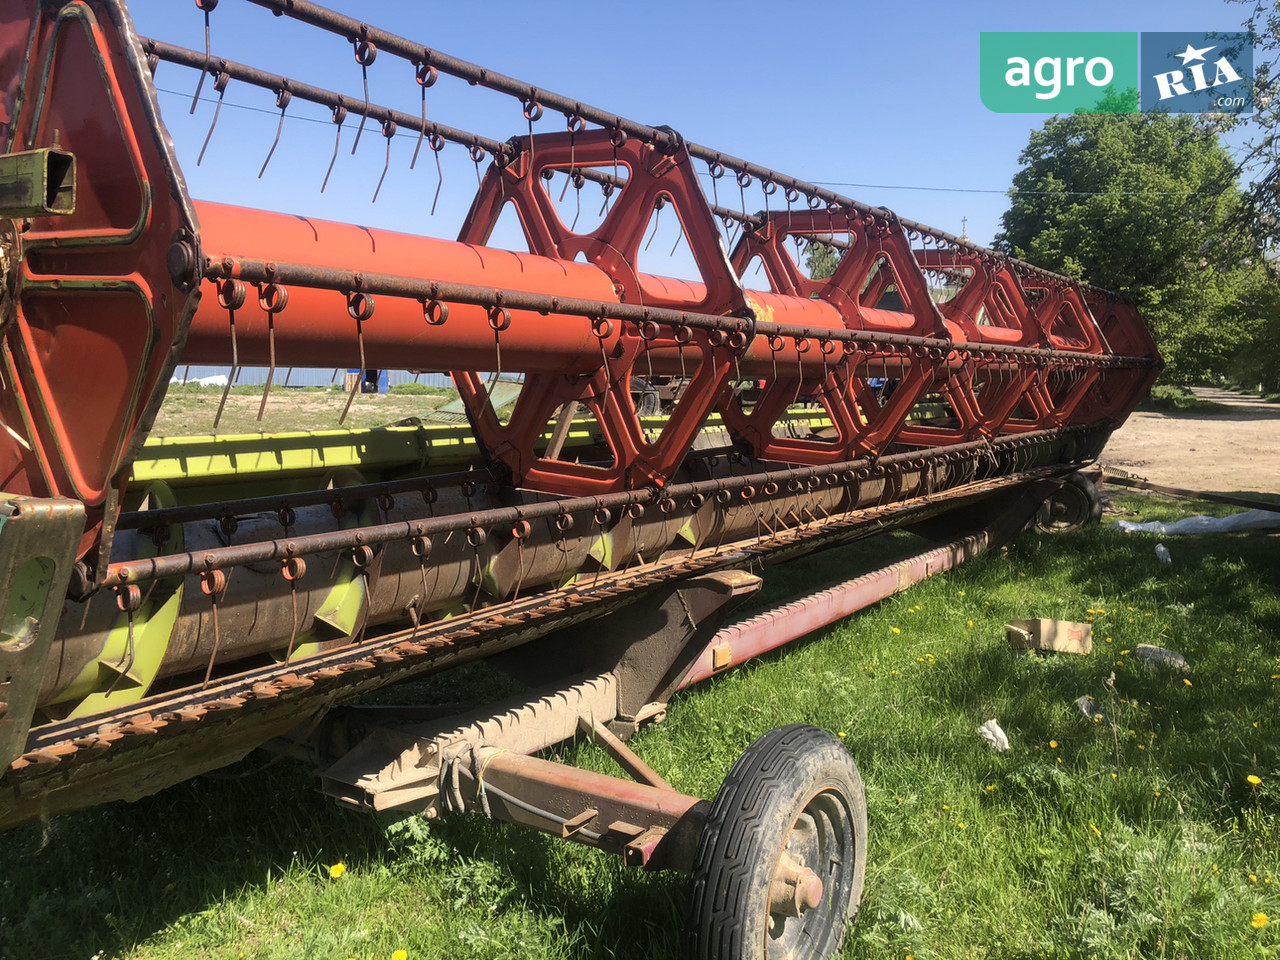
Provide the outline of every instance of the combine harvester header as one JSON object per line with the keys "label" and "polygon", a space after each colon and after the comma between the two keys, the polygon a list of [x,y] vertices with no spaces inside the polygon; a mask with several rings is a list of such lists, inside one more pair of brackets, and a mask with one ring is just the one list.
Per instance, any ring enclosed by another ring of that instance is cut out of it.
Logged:
{"label": "combine harvester header", "polygon": [[[840,741],[810,726],[775,729],[743,754],[713,804],[677,793],[622,742],[641,725],[661,720],[676,690],[787,642],[1015,535],[1035,517],[1050,527],[1087,521],[1097,495],[1079,474],[1146,392],[1162,365],[1149,333],[1126,300],[814,185],[442,53],[303,0],[241,0],[348,44],[365,83],[351,96],[223,58],[212,42],[219,0],[196,0],[208,46],[198,51],[138,35],[119,0],[11,0],[0,18],[0,307],[3,311],[0,483],[0,826],[151,792],[269,745],[317,763],[324,791],[353,809],[476,810],[614,852],[631,864],[690,873],[690,956],[831,956],[861,896],[867,819],[857,768]],[[316,179],[329,188],[343,144],[385,140],[382,189],[397,137],[438,178],[417,205],[433,212],[446,182],[440,158],[467,155],[480,185],[454,241],[192,199],[160,113],[154,77],[163,70],[216,102],[199,159],[217,136],[226,89],[256,88],[281,114],[263,174],[298,103],[318,105],[333,122],[334,155],[317,160]],[[357,370],[340,422],[370,369],[448,372],[468,424],[184,438],[150,436],[171,378],[185,365],[266,369],[259,418],[285,367]],[[901,527],[937,541],[914,558],[736,623],[729,615],[772,563]],[[442,719],[369,717],[349,701],[381,687],[483,657],[525,684],[528,695]],[[517,99],[527,132],[503,141],[428,120],[426,91],[444,75]],[[588,773],[530,756],[584,730],[599,739],[637,782]],[[662,211],[676,225],[695,278],[681,280],[644,269]],[[369,74],[393,68],[423,97],[420,115],[369,100]],[[490,246],[507,210],[514,209],[528,253]],[[810,277],[803,251],[814,244],[832,254],[833,274]]]}

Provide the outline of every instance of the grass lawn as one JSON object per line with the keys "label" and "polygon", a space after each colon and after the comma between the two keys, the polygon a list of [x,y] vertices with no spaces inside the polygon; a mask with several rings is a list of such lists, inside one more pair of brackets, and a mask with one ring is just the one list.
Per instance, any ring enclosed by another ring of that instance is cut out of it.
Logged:
{"label": "grass lawn", "polygon": [[1231,409],[1227,405],[1213,401],[1199,398],[1190,390],[1181,386],[1165,384],[1154,385],[1148,395],[1138,406],[1138,410],[1190,413],[1225,413]]}
{"label": "grass lawn", "polygon": [[[283,373],[271,389],[266,405],[262,408],[263,386],[234,386],[227,398],[218,428],[213,427],[223,392],[221,387],[191,385],[174,385],[169,388],[152,431],[152,436],[227,435],[337,429],[349,396],[340,383],[332,388],[304,388],[284,387]],[[384,394],[357,394],[353,399],[344,424],[346,428],[380,427],[410,417],[423,417],[457,396],[451,389],[421,386],[419,394],[403,388]],[[262,421],[257,419],[261,407]]]}
{"label": "grass lawn", "polygon": [[[803,720],[840,732],[859,763],[868,790],[870,833],[866,896],[843,954],[858,958],[1224,958],[1280,955],[1280,585],[1280,537],[1257,534],[1165,539],[1173,564],[1157,562],[1154,536],[1120,534],[1104,527],[1075,534],[1021,537],[1008,550],[931,579],[781,655],[764,659],[677,697],[666,723],[638,734],[632,746],[681,790],[710,797],[741,750],[772,726]],[[110,805],[0,835],[0,957],[288,958],[585,957],[663,958],[675,955],[687,891],[684,877],[636,873],[593,851],[477,819],[381,821],[340,812],[318,798],[303,767],[251,760],[240,779],[198,779],[138,803]],[[1093,655],[1012,656],[1003,623],[1018,616],[1091,620],[1096,633]],[[848,573],[861,552],[855,547],[766,573],[771,592],[782,594]],[[1155,520],[1227,508],[1126,496],[1115,501],[1122,513]],[[1146,641],[1179,650],[1192,666],[1188,677],[1155,674],[1134,659],[1132,649]],[[1007,755],[991,752],[976,728],[996,717],[1014,745]],[[565,760],[617,772],[595,747],[567,746]],[[1103,703],[1108,719],[1086,719],[1073,703],[1086,694]],[[485,683],[483,664],[459,681]]]}

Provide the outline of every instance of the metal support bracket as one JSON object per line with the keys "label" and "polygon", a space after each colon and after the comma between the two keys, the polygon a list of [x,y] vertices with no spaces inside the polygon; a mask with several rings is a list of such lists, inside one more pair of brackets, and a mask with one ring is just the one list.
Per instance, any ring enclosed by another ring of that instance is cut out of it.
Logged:
{"label": "metal support bracket", "polygon": [[42,148],[23,152],[0,155],[0,218],[12,219],[74,214],[76,201],[76,164],[73,154],[58,149]]}
{"label": "metal support bracket", "polygon": [[616,680],[617,700],[614,716],[606,722],[612,732],[625,740],[643,724],[662,720],[670,700],[732,610],[762,586],[760,577],[742,570],[723,570],[689,579],[655,594],[646,602],[629,606],[611,615],[558,632],[549,638],[492,659],[494,665],[532,687],[548,683],[567,669],[586,673],[607,672]]}
{"label": "metal support bracket", "polygon": [[83,504],[65,499],[16,498],[0,504],[0,702],[0,770],[24,752],[49,653],[61,615],[77,547],[86,522]]}

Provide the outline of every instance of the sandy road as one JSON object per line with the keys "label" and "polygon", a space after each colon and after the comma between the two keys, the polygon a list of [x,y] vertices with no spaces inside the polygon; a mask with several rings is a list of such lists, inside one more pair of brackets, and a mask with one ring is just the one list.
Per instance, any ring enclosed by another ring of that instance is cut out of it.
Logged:
{"label": "sandy road", "polygon": [[1099,459],[1104,466],[1116,468],[1157,483],[1202,491],[1280,494],[1280,406],[1215,388],[1194,388],[1199,397],[1226,405],[1230,409],[1220,413],[1185,413],[1137,412],[1114,434]]}

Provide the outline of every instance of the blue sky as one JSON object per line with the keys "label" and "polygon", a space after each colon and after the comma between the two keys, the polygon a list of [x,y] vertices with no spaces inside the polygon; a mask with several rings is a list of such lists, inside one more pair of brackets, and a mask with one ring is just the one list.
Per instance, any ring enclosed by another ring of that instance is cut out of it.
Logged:
{"label": "blue sky", "polygon": [[[1044,116],[994,114],[978,98],[980,31],[1157,31],[1238,29],[1246,8],[1212,0],[1089,0],[1073,3],[811,2],[788,14],[777,4],[750,2],[731,7],[657,0],[641,4],[540,2],[445,3],[333,0],[329,6],[441,50],[645,123],[670,124],[694,141],[824,184],[865,202],[889,206],[901,214],[958,234],[965,217],[970,238],[987,244],[997,232],[1019,153]],[[186,113],[197,76],[184,68],[163,64],[157,76],[162,108],[193,196],[445,237],[454,236],[474,192],[475,174],[461,147],[446,148],[444,188],[436,217],[427,216],[437,177],[425,149],[414,172],[407,168],[416,137],[396,137],[386,183],[377,204],[369,203],[385,160],[385,141],[370,124],[355,158],[348,154],[355,128],[349,120],[332,182],[322,197],[318,189],[333,150],[333,129],[320,108],[292,105],[279,148],[261,181],[256,176],[275,133],[278,116],[272,95],[233,82],[203,165],[194,163],[214,112],[211,102]],[[356,96],[361,95],[360,70],[343,40],[279,19],[243,0],[222,0],[212,17],[213,50],[224,56]],[[428,93],[428,117],[501,139],[527,131],[517,102],[444,77]],[[203,18],[191,0],[136,0],[130,5],[139,33],[191,47],[203,47]],[[417,114],[421,102],[408,65],[384,55],[370,69],[371,98]],[[534,130],[562,130],[564,121],[550,112]],[[761,208],[760,198],[747,196],[748,209]]]}

